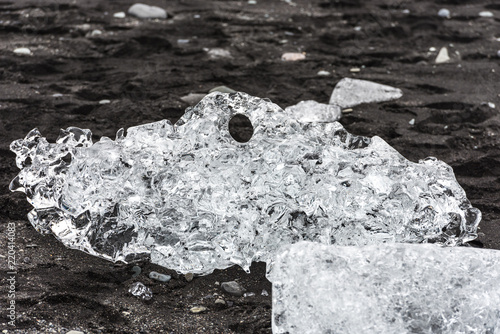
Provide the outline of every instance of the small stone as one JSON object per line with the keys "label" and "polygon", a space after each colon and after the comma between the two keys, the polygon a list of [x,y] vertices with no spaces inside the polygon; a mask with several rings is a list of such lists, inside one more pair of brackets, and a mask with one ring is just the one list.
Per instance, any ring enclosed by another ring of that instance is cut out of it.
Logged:
{"label": "small stone", "polygon": [[361,69],[359,68],[352,68],[351,67],[350,72],[355,73],[357,73],[361,71]]}
{"label": "small stone", "polygon": [[227,303],[221,298],[218,298],[215,302],[215,304],[224,305]]}
{"label": "small stone", "polygon": [[234,305],[234,302],[232,301],[227,301],[226,303],[228,307],[230,307]]}
{"label": "small stone", "polygon": [[192,307],[190,310],[191,313],[195,313],[196,314],[201,313],[207,311],[207,308],[203,306],[194,306],[196,307]]}
{"label": "small stone", "polygon": [[346,114],[354,112],[353,111],[353,109],[351,108],[346,108],[348,109],[344,109],[343,108],[342,113]]}
{"label": "small stone", "polygon": [[402,12],[404,14],[410,14],[410,10],[408,9],[403,9]]}
{"label": "small stone", "polygon": [[93,37],[96,36],[102,35],[102,31],[100,30],[96,29],[92,31],[90,35],[91,36]]}
{"label": "small stone", "polygon": [[31,55],[32,53],[30,49],[29,48],[21,47],[22,48],[17,48],[13,51],[15,54],[24,55]]}
{"label": "small stone", "polygon": [[122,311],[122,314],[126,316],[130,315],[131,313],[126,311]]}
{"label": "small stone", "polygon": [[188,274],[184,274],[186,275],[184,276],[187,282],[191,282],[194,278],[194,274],[192,273],[186,273]]}
{"label": "small stone", "polygon": [[262,296],[269,296],[269,294],[267,290],[263,289],[261,293]]}
{"label": "small stone", "polygon": [[36,248],[39,246],[36,244],[29,244],[24,247],[28,248]]}
{"label": "small stone", "polygon": [[281,60],[284,61],[298,61],[306,59],[306,58],[305,54],[301,53],[285,53],[281,56]]}
{"label": "small stone", "polygon": [[133,16],[137,17],[141,19],[165,19],[167,16],[167,12],[163,9],[159,7],[155,6],[151,6],[140,3],[136,3],[129,8],[128,13]]}
{"label": "small stone", "polygon": [[429,50],[431,52],[435,52],[437,49],[434,47],[430,47]]}
{"label": "small stone", "polygon": [[444,48],[441,48],[435,60],[435,63],[438,64],[445,63],[450,61],[450,57],[449,57],[447,48],[446,47],[442,47]]}
{"label": "small stone", "polygon": [[121,19],[126,17],[126,14],[123,12],[116,12],[118,13],[114,13],[113,16],[115,18],[119,18]]}
{"label": "small stone", "polygon": [[140,267],[139,266],[136,266],[132,267],[132,273],[133,271],[132,278],[134,278],[140,275],[141,271],[142,271]]}
{"label": "small stone", "polygon": [[451,14],[449,10],[445,8],[443,8],[438,11],[438,15],[439,17],[448,18],[448,20],[451,16]]}
{"label": "small stone", "polygon": [[330,76],[331,74],[330,72],[322,70],[321,70],[317,72],[317,75],[320,76]]}
{"label": "small stone", "polygon": [[187,44],[191,41],[188,39],[178,39],[177,42],[177,44]]}
{"label": "small stone", "polygon": [[254,297],[255,295],[255,293],[253,292],[246,292],[242,295],[245,297]]}
{"label": "small stone", "polygon": [[492,12],[488,11],[483,11],[479,13],[479,16],[482,17],[489,18],[494,17],[494,14]]}
{"label": "small stone", "polygon": [[144,285],[144,284],[140,282],[136,282],[131,285],[129,289],[129,293],[144,300],[149,300],[151,299],[153,295],[152,290]]}
{"label": "small stone", "polygon": [[487,104],[490,108],[495,109],[495,107],[496,107],[494,103],[490,102],[487,103]]}
{"label": "small stone", "polygon": [[223,282],[221,285],[222,290],[233,296],[239,297],[243,296],[243,294],[247,290],[240,286],[240,284],[235,281],[231,281],[229,282]]}
{"label": "small stone", "polygon": [[191,93],[187,95],[180,98],[181,100],[185,102],[191,106],[193,106],[199,103],[206,95],[207,94],[203,94]]}
{"label": "small stone", "polygon": [[414,125],[415,123],[415,119],[411,119],[409,122],[410,125]]}
{"label": "small stone", "polygon": [[107,99],[102,99],[104,100],[100,100],[99,103],[100,104],[109,104],[111,101]]}
{"label": "small stone", "polygon": [[29,264],[32,262],[30,258],[29,257],[25,257],[23,260],[24,263]]}
{"label": "small stone", "polygon": [[151,273],[150,271],[149,277],[152,279],[163,282],[167,282],[172,278],[170,277],[172,276],[163,274],[153,271]]}
{"label": "small stone", "polygon": [[228,93],[236,93],[236,91],[226,86],[217,86],[209,91],[209,93],[215,92]]}

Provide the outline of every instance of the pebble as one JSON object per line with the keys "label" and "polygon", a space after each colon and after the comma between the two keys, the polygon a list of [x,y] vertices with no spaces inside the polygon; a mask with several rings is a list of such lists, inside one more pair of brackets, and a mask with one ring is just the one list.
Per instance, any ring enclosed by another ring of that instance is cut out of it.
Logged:
{"label": "pebble", "polygon": [[134,278],[140,275],[141,271],[142,271],[140,267],[138,266],[134,266],[133,268],[132,266],[133,275],[132,273],[132,278]]}
{"label": "pebble", "polygon": [[66,333],[67,334],[84,334],[83,332],[74,330],[72,330]]}
{"label": "pebble", "polygon": [[343,108],[342,113],[346,114],[354,112],[353,111],[353,109],[351,108],[346,108],[348,109],[344,109]]}
{"label": "pebble", "polygon": [[225,305],[226,303],[222,298],[218,298],[215,302],[215,304]]}
{"label": "pebble", "polygon": [[239,297],[243,296],[244,292],[246,291],[240,284],[235,281],[232,281],[228,282],[223,282],[221,285],[222,290],[226,292],[231,295]]}
{"label": "pebble", "polygon": [[445,63],[449,61],[450,61],[450,57],[449,57],[447,48],[446,47],[442,47],[444,48],[441,48],[435,60],[435,63],[438,64]]}
{"label": "pebble", "polygon": [[113,16],[115,18],[119,18],[121,19],[126,17],[126,14],[123,12],[116,12],[118,13],[114,13]]}
{"label": "pebble", "polygon": [[438,11],[438,15],[439,17],[448,18],[448,20],[451,16],[451,14],[449,10],[445,8],[443,8]]}
{"label": "pebble", "polygon": [[209,93],[215,92],[228,93],[235,93],[236,91],[226,86],[217,86],[209,91]]}
{"label": "pebble", "polygon": [[253,0],[248,0],[248,4],[252,5],[256,5],[257,3],[257,1]]}
{"label": "pebble", "polygon": [[187,44],[191,41],[188,39],[178,39],[177,42],[177,44]]}
{"label": "pebble", "polygon": [[199,103],[206,95],[207,94],[203,94],[191,93],[187,95],[180,98],[181,100],[185,102],[191,106],[193,106]]}
{"label": "pebble", "polygon": [[330,76],[331,74],[330,72],[322,70],[321,70],[317,72],[317,75],[320,76]]}
{"label": "pebble", "polygon": [[227,50],[220,48],[215,48],[211,49],[205,49],[210,58],[214,59],[227,58],[232,58],[232,57],[231,53]]}
{"label": "pebble", "polygon": [[171,278],[171,276],[170,275],[166,275],[153,271],[151,273],[150,271],[149,277],[152,279],[163,282],[168,282]]}
{"label": "pebble", "polygon": [[22,48],[17,48],[13,51],[15,54],[24,55],[31,55],[32,53],[30,49],[29,48],[21,47]]}
{"label": "pebble", "polygon": [[285,53],[281,56],[281,60],[284,61],[298,61],[306,59],[306,58],[305,54],[301,53]]}
{"label": "pebble", "polygon": [[92,31],[90,35],[93,37],[96,36],[102,35],[102,31],[97,29],[96,29]]}
{"label": "pebble", "polygon": [[63,97],[63,94],[59,93],[56,93],[52,95],[52,97],[57,98]]}
{"label": "pebble", "polygon": [[155,6],[151,6],[140,3],[137,3],[133,5],[128,9],[128,13],[133,16],[137,17],[141,19],[164,19],[168,16],[165,10],[159,7]]}
{"label": "pebble", "polygon": [[352,68],[351,67],[350,72],[355,73],[357,73],[361,71],[361,69],[359,68]]}
{"label": "pebble", "polygon": [[267,290],[263,289],[261,293],[262,296],[269,296],[269,294]]}
{"label": "pebble", "polygon": [[195,313],[196,314],[201,313],[207,311],[207,308],[203,306],[195,306],[190,309],[191,313]]}
{"label": "pebble", "polygon": [[111,101],[107,99],[102,99],[104,100],[100,100],[99,103],[100,104],[109,104]]}
{"label": "pebble", "polygon": [[429,50],[431,52],[435,52],[437,49],[434,47],[430,47]]}
{"label": "pebble", "polygon": [[488,17],[486,18],[494,17],[494,14],[492,12],[488,11],[483,11],[479,13],[479,16],[482,17]]}
{"label": "pebble", "polygon": [[185,278],[187,282],[191,282],[194,278],[194,274],[192,273],[187,273],[186,275],[185,273]]}
{"label": "pebble", "polygon": [[408,9],[403,9],[402,12],[404,14],[410,14],[410,10]]}
{"label": "pebble", "polygon": [[490,102],[487,103],[487,104],[490,108],[494,109],[496,107],[494,103]]}
{"label": "pebble", "polygon": [[255,293],[253,292],[246,292],[242,295],[245,297],[254,297],[255,295]]}
{"label": "pebble", "polygon": [[23,260],[24,263],[29,264],[32,262],[30,258],[29,257],[25,257]]}
{"label": "pebble", "polygon": [[410,125],[414,125],[415,123],[415,119],[411,119],[409,122]]}

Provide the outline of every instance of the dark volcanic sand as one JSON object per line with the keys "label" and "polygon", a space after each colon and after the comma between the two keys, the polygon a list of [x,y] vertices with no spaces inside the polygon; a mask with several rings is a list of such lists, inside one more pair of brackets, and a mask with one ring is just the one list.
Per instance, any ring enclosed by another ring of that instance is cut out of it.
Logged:
{"label": "dark volcanic sand", "polygon": [[[271,297],[260,296],[263,289],[272,292],[262,264],[256,264],[249,275],[235,267],[187,282],[184,277],[154,265],[142,263],[143,275],[131,279],[131,265],[118,265],[66,248],[52,237],[39,235],[25,217],[30,208],[21,193],[10,194],[8,184],[18,171],[8,145],[36,127],[52,141],[57,137],[59,129],[74,126],[92,129],[96,141],[102,136],[114,137],[117,129],[164,119],[177,120],[187,106],[179,98],[190,93],[203,93],[216,86],[223,85],[261,97],[267,97],[283,107],[308,99],[326,103],[336,82],[344,77],[362,78],[402,88],[405,96],[397,101],[356,107],[340,121],[352,133],[369,136],[380,136],[412,161],[432,155],[450,164],[472,203],[484,213],[479,237],[473,246],[500,249],[500,103],[499,92],[500,6],[497,1],[412,1],[298,0],[292,5],[284,1],[258,1],[258,5],[250,5],[245,1],[152,1],[145,2],[165,8],[171,16],[166,20],[114,19],[112,13],[127,10],[133,1],[118,0],[58,1],[0,1],[0,165],[1,175],[0,218],[0,254],[7,253],[6,229],[8,221],[16,224],[17,266],[17,332],[45,332],[79,329],[87,333],[271,333]],[[215,302],[214,293],[224,295],[216,283],[235,279],[257,296],[247,298],[223,297],[234,305],[219,307]],[[140,281],[153,288],[154,298],[149,302],[140,301],[126,292],[133,281]],[[12,331],[3,311],[8,302],[6,279],[2,275],[0,300],[2,307],[0,329]],[[453,62],[439,65],[432,63],[438,53],[428,49],[448,47]],[[203,49],[217,47],[230,51],[232,59],[211,59]],[[167,285],[150,280],[146,275],[152,270],[172,274],[173,278]],[[306,52],[306,61],[284,62],[279,59],[283,52]],[[13,49],[27,46],[34,52],[31,56],[14,55]],[[451,11],[452,19],[439,18],[436,14],[443,6]],[[204,314],[191,314],[190,308],[197,305],[209,308]],[[492,10],[495,18],[480,18],[478,12]],[[331,71],[331,77],[321,77],[316,74],[320,70]],[[1,270],[6,273],[6,258],[2,255]],[[177,39],[190,39],[189,44],[179,45]],[[94,29],[102,30],[102,35],[89,36]],[[101,99],[111,99],[111,104],[99,105]],[[359,73],[349,72],[354,67],[361,68]],[[485,102],[497,104],[491,109]]]}

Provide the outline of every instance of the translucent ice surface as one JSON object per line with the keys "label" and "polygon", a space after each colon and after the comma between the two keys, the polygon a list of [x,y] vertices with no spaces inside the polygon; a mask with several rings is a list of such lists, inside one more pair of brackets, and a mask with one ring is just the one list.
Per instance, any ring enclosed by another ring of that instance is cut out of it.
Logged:
{"label": "translucent ice surface", "polygon": [[[10,145],[21,173],[10,184],[11,191],[23,191],[34,208],[28,216],[37,231],[54,234],[65,245],[114,261],[127,261],[150,256],[152,262],[182,273],[204,274],[236,264],[248,270],[252,261],[267,261],[279,246],[303,240],[312,240],[328,244],[359,245],[386,242],[436,242],[453,245],[475,239],[481,212],[471,206],[448,165],[432,158],[416,163],[408,161],[379,137],[368,138],[350,135],[339,123],[299,123],[270,101],[239,93],[228,94],[216,92],[206,96],[195,108],[188,108],[184,116],[173,126],[166,120],[134,127],[118,131],[116,141],[105,137],[93,145],[90,131],[72,127],[62,131],[56,143],[49,143],[36,129]],[[238,113],[248,117],[254,129],[251,139],[243,144],[234,140],[227,124]]]}
{"label": "translucent ice surface", "polygon": [[322,122],[332,122],[340,120],[342,114],[340,106],[329,104],[323,104],[312,100],[302,101],[295,105],[285,108],[285,113],[288,113],[294,118],[298,121],[303,123]]}
{"label": "translucent ice surface", "polygon": [[498,333],[500,329],[500,251],[458,247],[444,247],[428,244],[394,244],[372,245],[362,247],[322,245],[318,243],[300,242],[284,248],[283,252],[277,255],[267,275],[273,284],[273,334],[316,333],[439,333],[443,334],[468,333]]}
{"label": "translucent ice surface", "polygon": [[343,108],[352,107],[364,103],[383,102],[398,99],[402,96],[402,92],[400,89],[385,85],[379,84],[374,82],[363,80],[348,78],[344,78],[338,82],[331,95],[329,103],[332,104],[337,105]]}

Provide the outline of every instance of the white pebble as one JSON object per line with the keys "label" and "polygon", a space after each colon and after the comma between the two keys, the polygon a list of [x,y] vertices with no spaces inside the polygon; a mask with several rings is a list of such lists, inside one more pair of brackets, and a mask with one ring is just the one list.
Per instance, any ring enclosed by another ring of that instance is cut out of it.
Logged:
{"label": "white pebble", "polygon": [[496,107],[494,103],[490,102],[488,102],[488,106],[493,109],[495,109],[495,107]]}
{"label": "white pebble", "polygon": [[415,119],[411,119],[409,122],[410,125],[414,125],[415,123]]}
{"label": "white pebble", "polygon": [[479,16],[482,17],[486,17],[491,18],[489,17],[494,17],[494,14],[492,12],[488,11],[483,11],[479,13]]}
{"label": "white pebble", "polygon": [[168,16],[165,10],[159,7],[155,6],[151,6],[140,3],[136,3],[129,8],[128,12],[129,14],[137,17],[143,19],[164,19]]}
{"label": "white pebble", "polygon": [[443,8],[438,11],[438,16],[445,18],[449,18],[451,17],[450,15],[450,11],[448,9],[444,8]]}
{"label": "white pebble", "polygon": [[249,0],[248,3],[248,4],[252,5],[256,5],[257,3],[257,1],[253,0]]}
{"label": "white pebble", "polygon": [[298,61],[303,60],[307,57],[302,53],[285,53],[281,56],[281,60],[286,61]]}
{"label": "white pebble", "polygon": [[99,104],[108,104],[112,101],[106,99],[102,99],[104,100],[99,101]]}
{"label": "white pebble", "polygon": [[201,16],[197,14],[196,14],[192,16],[194,17],[192,18],[199,19]]}
{"label": "white pebble", "polygon": [[449,61],[450,61],[450,57],[449,57],[447,48],[445,47],[443,47],[439,52],[437,58],[436,56],[435,62],[436,64],[445,63]]}
{"label": "white pebble", "polygon": [[102,31],[97,29],[96,29],[92,31],[90,35],[93,36],[97,36],[102,35]]}
{"label": "white pebble", "polygon": [[126,14],[123,12],[116,12],[118,13],[114,13],[113,16],[115,18],[119,18],[121,19],[126,17]]}
{"label": "white pebble", "polygon": [[52,95],[52,97],[57,98],[59,98],[63,96],[63,95],[64,94],[56,93]]}
{"label": "white pebble", "polygon": [[13,51],[15,54],[24,55],[31,55],[31,50],[29,48],[21,47],[22,48],[17,48]]}
{"label": "white pebble", "polygon": [[430,47],[429,50],[431,52],[435,52],[437,49],[434,47]]}
{"label": "white pebble", "polygon": [[410,14],[410,10],[408,9],[403,9],[402,12],[404,14]]}
{"label": "white pebble", "polygon": [[187,44],[191,41],[188,39],[178,39],[177,42],[179,44]]}
{"label": "white pebble", "polygon": [[352,73],[357,73],[361,71],[361,69],[359,68],[351,68],[350,71]]}
{"label": "white pebble", "polygon": [[215,48],[211,49],[205,50],[210,57],[210,58],[214,59],[225,58],[232,58],[232,57],[231,53],[227,50],[220,48]]}
{"label": "white pebble", "polygon": [[330,72],[322,70],[321,70],[317,72],[317,75],[320,76],[330,76],[331,74]]}

